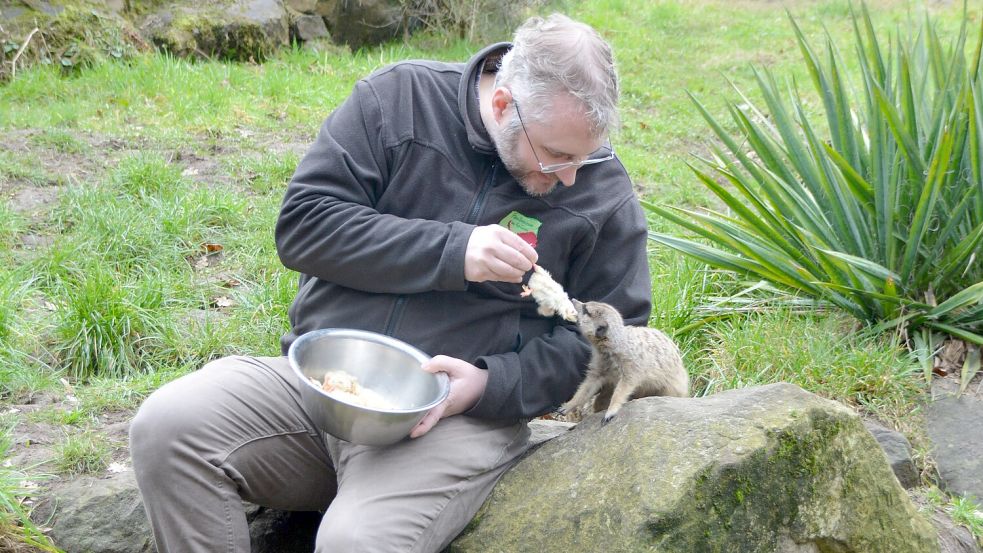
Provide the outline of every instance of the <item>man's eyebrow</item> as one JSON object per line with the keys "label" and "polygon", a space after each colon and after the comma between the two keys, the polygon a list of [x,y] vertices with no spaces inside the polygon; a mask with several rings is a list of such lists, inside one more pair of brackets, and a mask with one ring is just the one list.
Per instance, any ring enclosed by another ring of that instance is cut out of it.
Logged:
{"label": "man's eyebrow", "polygon": [[575,154],[567,153],[557,150],[549,146],[544,145],[543,147],[548,153],[557,157],[577,157]]}

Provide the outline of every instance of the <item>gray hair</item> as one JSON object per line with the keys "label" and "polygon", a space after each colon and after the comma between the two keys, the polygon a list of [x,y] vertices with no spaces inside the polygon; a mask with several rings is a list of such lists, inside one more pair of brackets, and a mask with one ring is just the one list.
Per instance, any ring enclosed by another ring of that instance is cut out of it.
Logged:
{"label": "gray hair", "polygon": [[508,87],[515,98],[523,103],[523,116],[542,122],[558,93],[567,92],[582,103],[593,136],[601,136],[618,125],[617,105],[619,93],[618,77],[611,47],[592,27],[556,13],[545,19],[537,17],[530,18],[516,32],[512,48],[502,59],[496,81],[497,85]]}

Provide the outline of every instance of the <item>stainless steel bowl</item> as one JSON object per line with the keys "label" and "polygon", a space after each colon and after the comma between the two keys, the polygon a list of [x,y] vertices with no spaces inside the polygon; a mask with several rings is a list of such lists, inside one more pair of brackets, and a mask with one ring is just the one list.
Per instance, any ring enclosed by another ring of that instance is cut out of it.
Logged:
{"label": "stainless steel bowl", "polygon": [[[446,373],[431,374],[420,367],[430,358],[418,349],[395,338],[372,332],[350,329],[322,329],[303,334],[292,343],[288,351],[289,364],[301,382],[301,397],[307,413],[318,427],[334,436],[353,443],[376,446],[393,444],[403,439],[428,411],[446,398],[449,391],[449,383]],[[396,407],[390,410],[369,408],[330,395],[311,382],[310,377],[322,383],[325,373],[334,370],[344,371],[356,377],[360,385],[376,392]]]}

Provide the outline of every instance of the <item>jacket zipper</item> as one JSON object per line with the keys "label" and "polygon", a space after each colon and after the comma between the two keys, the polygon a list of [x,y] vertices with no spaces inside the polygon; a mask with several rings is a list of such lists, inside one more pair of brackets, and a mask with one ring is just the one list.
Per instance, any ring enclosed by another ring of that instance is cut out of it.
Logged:
{"label": "jacket zipper", "polygon": [[464,222],[470,224],[474,224],[483,206],[486,195],[494,183],[497,170],[497,162],[492,164],[489,176],[484,182],[474,203],[467,217]]}
{"label": "jacket zipper", "polygon": [[[489,176],[483,183],[478,195],[464,222],[470,224],[475,223],[480,213],[487,194],[494,184],[497,171],[497,162],[492,164]],[[395,329],[402,317],[408,298],[405,294],[397,297],[384,330],[384,334],[388,336],[393,336]]]}

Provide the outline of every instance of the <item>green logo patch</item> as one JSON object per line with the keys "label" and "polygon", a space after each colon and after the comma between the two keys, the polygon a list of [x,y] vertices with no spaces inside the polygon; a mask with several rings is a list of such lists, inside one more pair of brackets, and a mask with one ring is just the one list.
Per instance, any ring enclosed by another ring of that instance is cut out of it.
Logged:
{"label": "green logo patch", "polygon": [[538,243],[538,230],[542,223],[538,220],[524,215],[516,211],[512,211],[498,223],[515,233],[521,238],[535,248]]}

